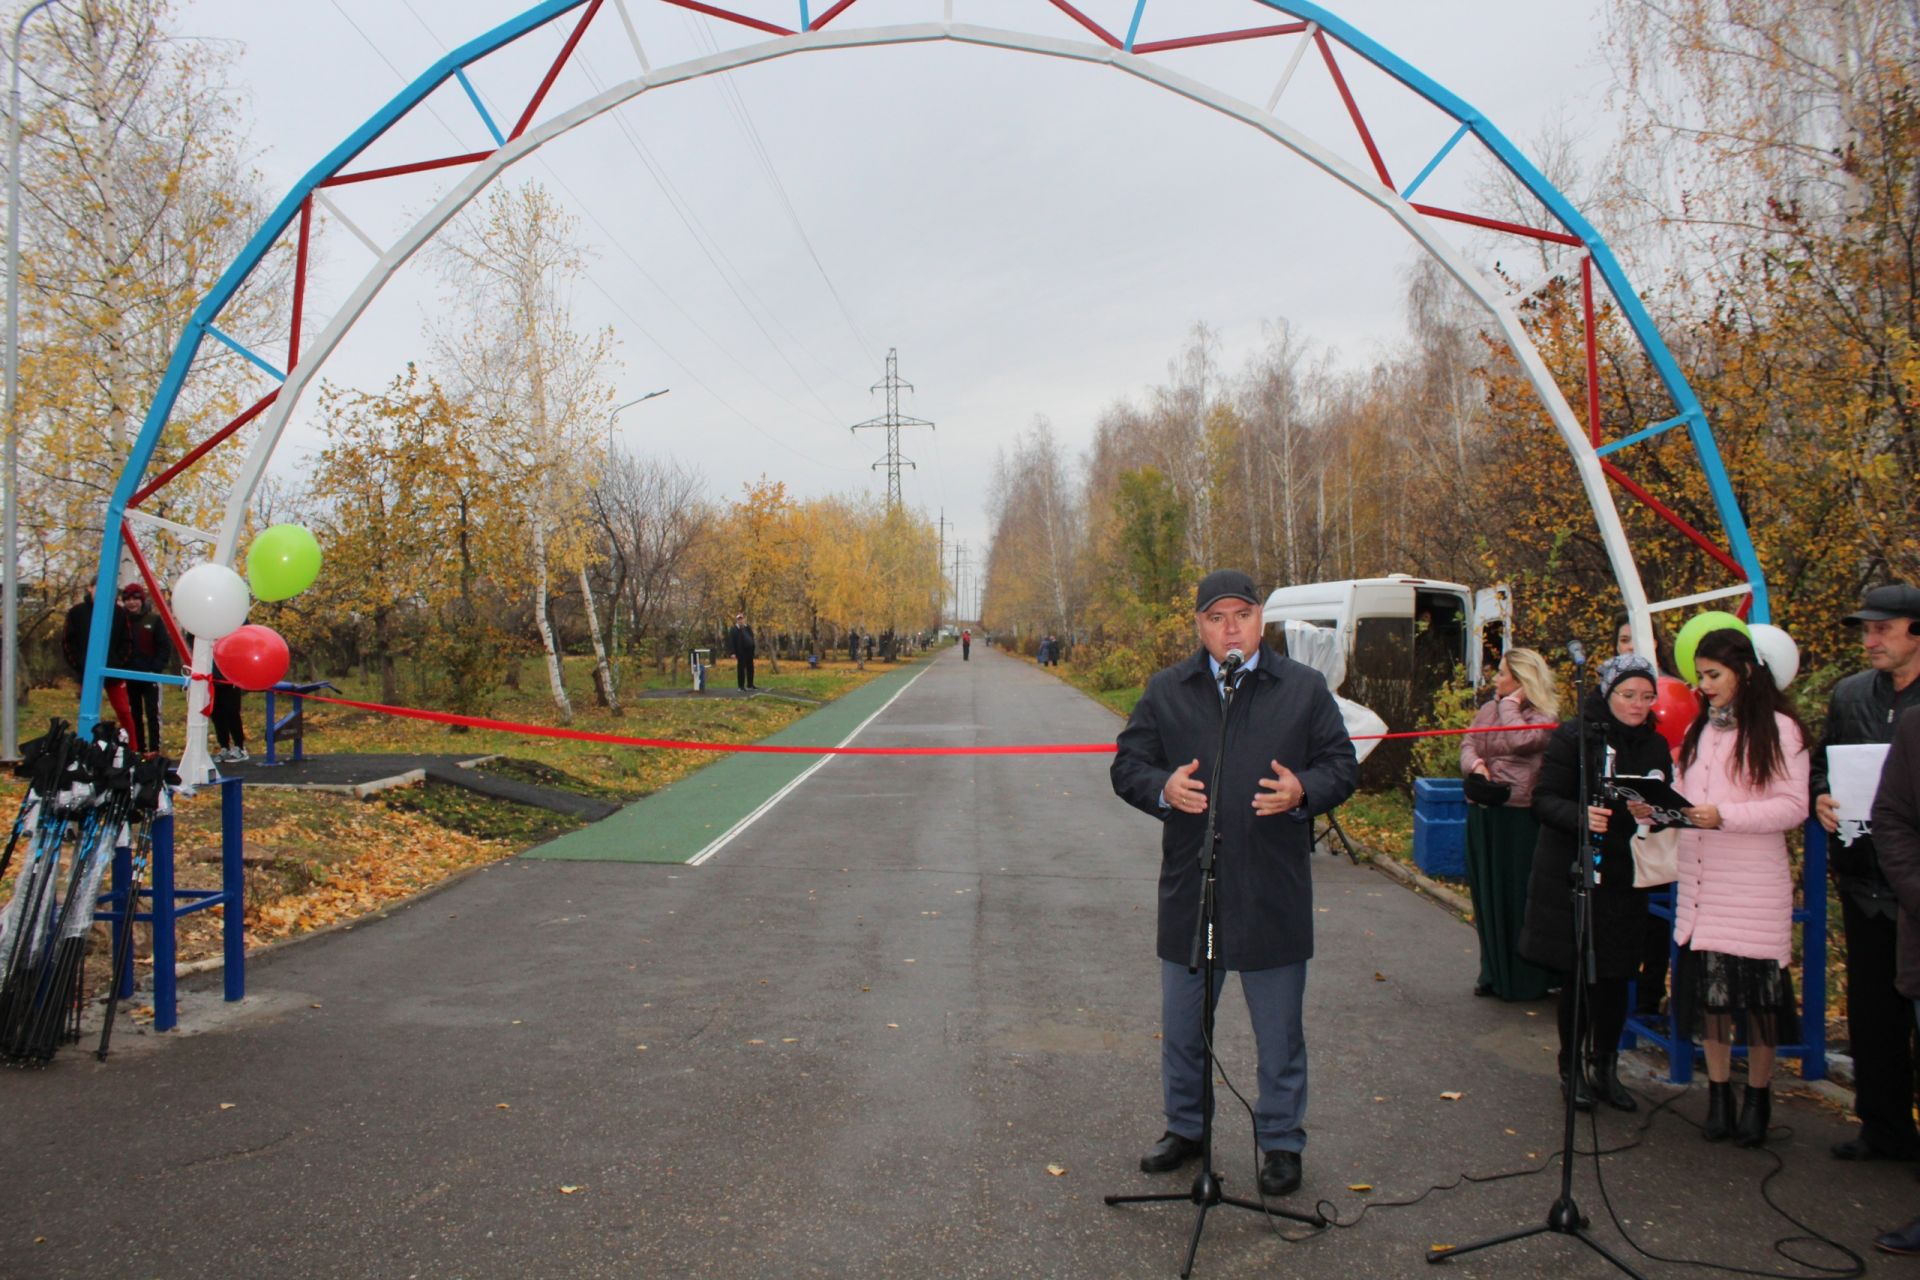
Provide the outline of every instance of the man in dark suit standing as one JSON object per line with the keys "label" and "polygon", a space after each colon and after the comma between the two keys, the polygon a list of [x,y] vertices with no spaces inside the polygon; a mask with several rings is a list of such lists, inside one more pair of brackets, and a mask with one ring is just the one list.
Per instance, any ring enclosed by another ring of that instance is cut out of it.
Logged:
{"label": "man in dark suit standing", "polygon": [[747,625],[745,613],[737,613],[732,627],[728,633],[728,647],[736,661],[737,687],[742,690],[751,690],[755,689],[754,674],[755,639],[752,628]]}
{"label": "man in dark suit standing", "polygon": [[[1310,859],[1313,817],[1338,807],[1356,788],[1359,762],[1325,678],[1263,644],[1260,598],[1249,576],[1223,569],[1205,577],[1195,597],[1200,651],[1153,676],[1121,735],[1111,777],[1116,794],[1163,823],[1157,940],[1162,992],[1162,1068],[1166,1134],[1139,1162],[1145,1173],[1170,1172],[1200,1156],[1206,1064],[1203,1018],[1207,1000],[1218,1001],[1226,970],[1238,971],[1257,1039],[1259,1091],[1254,1130],[1263,1155],[1259,1181],[1264,1196],[1284,1196],[1300,1186],[1307,1087],[1307,1061],[1302,1016],[1307,963],[1313,951]],[[1203,972],[1188,968],[1203,881],[1199,862],[1210,793],[1217,796],[1216,863],[1218,879],[1215,988],[1205,994]],[[1212,775],[1225,706],[1227,719],[1220,775]]]}

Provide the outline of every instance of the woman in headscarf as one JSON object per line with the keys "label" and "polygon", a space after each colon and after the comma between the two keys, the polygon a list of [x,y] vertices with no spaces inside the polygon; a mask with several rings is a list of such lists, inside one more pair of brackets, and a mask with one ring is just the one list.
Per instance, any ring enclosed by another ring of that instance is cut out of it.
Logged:
{"label": "woman in headscarf", "polygon": [[[1604,783],[1608,774],[1673,777],[1672,755],[1652,722],[1657,677],[1653,664],[1639,654],[1622,654],[1606,661],[1575,717],[1551,733],[1532,799],[1532,813],[1540,823],[1519,950],[1523,958],[1559,975],[1560,1067],[1563,1089],[1571,1089],[1580,1109],[1590,1109],[1596,1097],[1618,1110],[1635,1111],[1638,1104],[1617,1078],[1618,1046],[1627,1014],[1628,987],[1638,970],[1653,919],[1648,912],[1647,891],[1636,888],[1631,842],[1637,821],[1650,815],[1647,807],[1608,800]],[[1575,952],[1571,888],[1583,857],[1592,857],[1596,880],[1590,902],[1596,979],[1584,985],[1585,1044],[1573,1044],[1574,975],[1583,968]],[[1586,736],[1588,810],[1580,811],[1580,737]]]}
{"label": "woman in headscarf", "polygon": [[1473,728],[1498,731],[1467,734],[1462,739],[1460,757],[1468,801],[1466,840],[1467,868],[1480,947],[1480,967],[1474,995],[1533,1001],[1547,993],[1549,974],[1519,958],[1516,948],[1525,912],[1528,878],[1540,828],[1531,811],[1532,796],[1558,706],[1551,670],[1536,651],[1517,647],[1501,657],[1495,682],[1495,697],[1478,710]]}

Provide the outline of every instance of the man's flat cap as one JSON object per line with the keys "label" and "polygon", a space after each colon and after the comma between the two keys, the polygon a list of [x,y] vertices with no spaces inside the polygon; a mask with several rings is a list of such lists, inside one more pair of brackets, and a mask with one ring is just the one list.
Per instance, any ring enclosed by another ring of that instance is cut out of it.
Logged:
{"label": "man's flat cap", "polygon": [[1240,599],[1257,606],[1262,602],[1252,579],[1245,573],[1237,570],[1223,569],[1212,572],[1203,579],[1196,592],[1196,613],[1203,613],[1220,601],[1226,599]]}
{"label": "man's flat cap", "polygon": [[1905,584],[1890,584],[1871,589],[1865,595],[1862,607],[1842,619],[1848,625],[1857,625],[1863,622],[1899,618],[1920,619],[1920,588]]}

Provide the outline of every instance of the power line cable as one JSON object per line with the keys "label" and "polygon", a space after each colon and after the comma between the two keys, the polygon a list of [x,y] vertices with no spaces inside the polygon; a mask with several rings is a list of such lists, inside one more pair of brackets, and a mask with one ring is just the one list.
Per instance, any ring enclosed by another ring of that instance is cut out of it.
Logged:
{"label": "power line cable", "polygon": [[[639,260],[604,224],[543,157],[536,157],[558,187],[570,197],[574,205],[641,274],[696,330],[766,390],[800,413],[800,407],[752,373],[750,368],[708,332],[642,265]],[[590,282],[656,349],[718,403],[755,432],[812,465],[829,470],[852,472],[857,468],[821,461],[774,435],[716,391],[662,344],[599,280],[589,277]],[[407,78],[364,29],[341,5],[339,0],[329,1],[381,61],[404,82]],[[409,12],[444,51],[448,48],[408,0],[401,0]],[[456,130],[430,105],[423,103],[432,117],[461,145],[466,145]]]}
{"label": "power line cable", "polygon": [[[627,122],[617,115],[612,115],[614,123],[656,183],[673,211],[729,291],[770,346],[827,416],[822,422],[834,422],[834,412],[767,327],[741,290],[745,289],[783,332],[794,346],[804,348],[784,326],[726,254],[715,238],[703,230],[698,215],[659,162],[631,130]],[[597,91],[604,91],[604,86],[584,54],[577,52],[583,71]]]}
{"label": "power line cable", "polygon": [[[878,363],[877,347],[855,319],[817,252],[745,102],[731,71],[716,77],[737,108],[737,117],[792,225],[831,296],[863,356],[871,363]],[[689,17],[690,24],[696,26],[711,52],[719,53],[719,46],[713,35],[711,21],[703,19],[694,24]]]}

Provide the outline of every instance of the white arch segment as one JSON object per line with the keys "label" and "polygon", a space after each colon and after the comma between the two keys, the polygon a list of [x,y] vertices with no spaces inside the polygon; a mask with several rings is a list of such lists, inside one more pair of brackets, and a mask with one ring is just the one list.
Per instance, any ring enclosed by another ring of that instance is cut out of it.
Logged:
{"label": "white arch segment", "polygon": [[[945,42],[1110,66],[1258,130],[1384,210],[1483,305],[1511,347],[1571,455],[1629,612],[1642,653],[1653,649],[1646,594],[1599,459],[1575,413],[1525,331],[1510,290],[1477,270],[1428,218],[1367,172],[1263,109],[1147,59],[1103,45],[1001,29],[947,22],[816,31],[743,46],[652,71],[617,85],[541,123],[478,162],[398,241],[386,250],[290,371],[231,489],[215,552],[217,562],[231,563],[248,506],[291,415],[310,382],[389,280],[451,219],[500,174],[557,137],[650,90],[800,53],[878,46]],[[195,681],[185,769],[206,765],[206,687]],[[193,670],[210,670],[211,644],[203,639],[195,644]]]}

